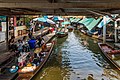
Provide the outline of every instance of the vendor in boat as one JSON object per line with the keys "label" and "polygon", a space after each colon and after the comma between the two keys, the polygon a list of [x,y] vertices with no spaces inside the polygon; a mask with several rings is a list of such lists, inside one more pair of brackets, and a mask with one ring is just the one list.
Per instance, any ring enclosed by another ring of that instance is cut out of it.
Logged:
{"label": "vendor in boat", "polygon": [[42,46],[42,50],[43,52],[47,52],[48,50],[47,46],[45,45],[47,44],[43,44]]}
{"label": "vendor in boat", "polygon": [[28,41],[27,40],[27,36],[24,36],[22,41],[23,45],[23,50],[24,52],[28,52],[30,48],[29,47]]}
{"label": "vendor in boat", "polygon": [[36,53],[34,53],[33,63],[32,61],[32,63],[36,66],[38,66],[40,61]]}
{"label": "vendor in boat", "polygon": [[39,36],[36,38],[38,42],[37,43],[37,44],[40,48],[42,44],[41,44],[43,39],[41,38],[43,37]]}
{"label": "vendor in boat", "polygon": [[23,45],[22,40],[19,39],[17,45],[17,46],[19,53],[22,52],[23,52]]}
{"label": "vendor in boat", "polygon": [[34,37],[32,37],[28,42],[30,49],[35,49],[36,43],[36,41]]}
{"label": "vendor in boat", "polygon": [[15,42],[15,37],[13,35],[10,40],[8,42],[8,47],[10,51],[16,51],[17,50],[17,46]]}
{"label": "vendor in boat", "polygon": [[28,33],[28,37],[31,39],[33,35],[32,31],[30,30]]}

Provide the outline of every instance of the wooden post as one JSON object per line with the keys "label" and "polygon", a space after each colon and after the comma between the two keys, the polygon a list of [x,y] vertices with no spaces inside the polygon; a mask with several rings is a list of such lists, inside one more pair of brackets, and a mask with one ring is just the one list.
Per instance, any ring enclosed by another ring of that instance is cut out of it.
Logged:
{"label": "wooden post", "polygon": [[104,16],[103,19],[104,23],[103,30],[103,43],[107,42],[106,41],[106,16]]}
{"label": "wooden post", "polygon": [[117,41],[117,21],[113,22],[115,23],[115,44]]}
{"label": "wooden post", "polygon": [[8,50],[8,41],[9,37],[8,39],[9,32],[9,30],[8,27],[9,29],[8,22],[8,16],[6,16],[6,50]]}

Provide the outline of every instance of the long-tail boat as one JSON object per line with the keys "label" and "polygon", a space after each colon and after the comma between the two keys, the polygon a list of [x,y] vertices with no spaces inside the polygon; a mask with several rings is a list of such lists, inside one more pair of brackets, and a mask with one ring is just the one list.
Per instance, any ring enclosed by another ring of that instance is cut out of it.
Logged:
{"label": "long-tail boat", "polygon": [[[18,78],[17,76],[16,80],[24,80],[22,79],[28,80],[32,80],[36,74],[40,71],[47,61],[48,60],[53,48],[54,44],[54,42],[50,42],[50,41],[54,36],[55,35],[53,32],[52,34],[48,34],[47,36],[49,39],[45,41],[46,42],[42,45],[43,47],[45,43],[47,47],[47,51],[42,51],[44,52],[45,52],[44,57],[42,57],[42,59],[40,63],[39,62],[38,66],[33,66],[35,65],[30,66],[32,65],[28,66],[25,66],[19,69],[18,72]],[[35,53],[39,53],[43,50],[40,49],[42,48],[36,48],[34,52],[35,55]],[[33,57],[32,55],[31,57]],[[28,55],[29,55],[29,54],[28,53]]]}
{"label": "long-tail boat", "polygon": [[101,50],[107,59],[119,70],[120,70],[120,50],[116,50],[111,46],[105,43],[106,44],[100,43],[98,43],[98,45]]}

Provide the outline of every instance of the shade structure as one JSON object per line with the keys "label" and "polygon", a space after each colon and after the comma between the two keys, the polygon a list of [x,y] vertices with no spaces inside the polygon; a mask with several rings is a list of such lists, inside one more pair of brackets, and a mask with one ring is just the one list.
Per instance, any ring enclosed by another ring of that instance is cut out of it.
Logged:
{"label": "shade structure", "polygon": [[86,18],[86,20],[82,23],[86,26],[87,26],[94,20],[96,19],[92,18]]}
{"label": "shade structure", "polygon": [[97,27],[97,25],[101,20],[103,18],[97,18],[99,19],[95,19],[88,25],[86,27],[89,31],[92,30],[96,25]]}
{"label": "shade structure", "polygon": [[61,23],[63,24],[61,25],[66,25],[71,23],[69,21],[65,21]]}
{"label": "shade structure", "polygon": [[33,21],[37,21],[38,19],[39,18],[34,18]]}
{"label": "shade structure", "polygon": [[70,28],[75,28],[72,26],[68,26],[67,28],[69,29]]}
{"label": "shade structure", "polygon": [[95,18],[85,18],[81,20],[77,23],[85,24],[84,25],[86,26],[90,24],[94,19]]}
{"label": "shade structure", "polygon": [[54,16],[54,20],[57,21],[64,21],[64,19],[62,17],[58,16]]}
{"label": "shade structure", "polygon": [[42,16],[46,19],[49,17],[45,15],[46,16]]}
{"label": "shade structure", "polygon": [[80,19],[81,18],[77,18],[70,21],[73,22],[77,23]]}
{"label": "shade structure", "polygon": [[79,23],[83,24],[87,19],[88,18],[84,18],[77,23]]}
{"label": "shade structure", "polygon": [[70,22],[75,19],[72,17],[70,18]]}
{"label": "shade structure", "polygon": [[43,17],[39,17],[41,18],[34,18],[33,21],[35,21],[46,22],[46,19]]}
{"label": "shade structure", "polygon": [[47,19],[47,22],[51,24],[55,24],[55,22],[50,19]]}
{"label": "shade structure", "polygon": [[97,27],[101,28],[105,25],[109,23],[109,22],[113,20],[107,16],[106,17],[106,24],[104,24],[104,20],[102,18],[102,20],[98,25]]}
{"label": "shade structure", "polygon": [[40,19],[39,17],[37,21],[44,22],[48,21],[44,18],[42,16]]}
{"label": "shade structure", "polygon": [[53,18],[55,16],[50,15],[46,17],[50,18]]}

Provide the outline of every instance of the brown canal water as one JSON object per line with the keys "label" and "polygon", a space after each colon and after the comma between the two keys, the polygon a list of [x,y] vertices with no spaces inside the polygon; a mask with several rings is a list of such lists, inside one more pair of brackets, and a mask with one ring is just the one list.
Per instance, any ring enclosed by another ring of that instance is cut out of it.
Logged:
{"label": "brown canal water", "polygon": [[[108,61],[107,60],[100,50],[97,44],[97,43],[101,41],[99,41],[95,39],[89,37],[78,32],[69,32],[68,35],[69,36],[64,38],[54,39],[56,40],[56,44],[52,53],[49,59],[46,64],[40,72],[35,76],[34,80],[94,80],[120,80],[120,71],[119,71]],[[88,79],[92,74],[93,78],[94,79]]]}

